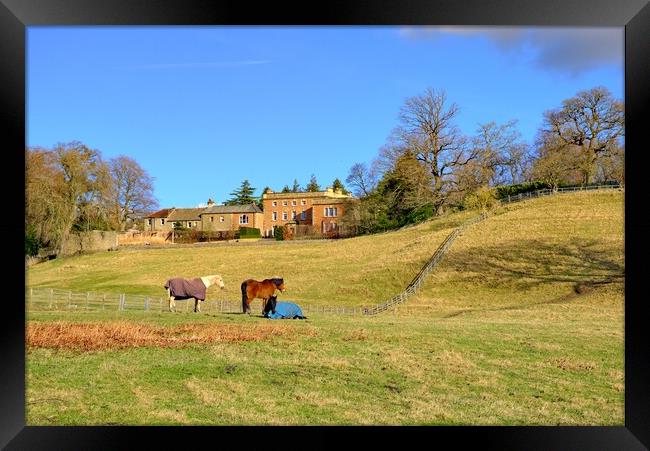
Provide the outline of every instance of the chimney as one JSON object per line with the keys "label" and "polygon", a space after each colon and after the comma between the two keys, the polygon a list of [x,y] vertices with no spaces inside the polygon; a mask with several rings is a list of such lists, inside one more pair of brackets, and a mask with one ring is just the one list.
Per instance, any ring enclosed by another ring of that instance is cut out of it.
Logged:
{"label": "chimney", "polygon": [[207,206],[210,207],[215,204],[214,203],[214,202],[210,197],[207,202]]}
{"label": "chimney", "polygon": [[329,193],[333,193],[333,188],[329,186],[326,188],[326,192]]}

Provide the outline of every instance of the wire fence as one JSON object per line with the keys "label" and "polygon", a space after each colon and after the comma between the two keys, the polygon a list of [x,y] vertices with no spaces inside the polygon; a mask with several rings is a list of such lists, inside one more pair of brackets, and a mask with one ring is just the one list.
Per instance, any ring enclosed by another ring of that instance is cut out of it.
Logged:
{"label": "wire fence", "polygon": [[[54,288],[27,288],[25,294],[27,311],[143,311],[160,312],[169,310],[167,297],[160,297],[122,293],[78,292]],[[484,212],[460,225],[450,233],[405,289],[385,302],[369,307],[325,306],[306,305],[301,307],[305,315],[312,313],[351,314],[375,315],[397,307],[413,296],[421,287],[429,273],[437,266],[457,237],[468,227],[487,218],[488,214]],[[577,187],[565,187],[554,190],[546,189],[511,196],[498,200],[501,205],[560,193],[604,189],[624,189],[620,184]],[[242,313],[241,300],[206,300],[201,303],[201,311],[205,313]],[[178,311],[190,312],[194,310],[194,299],[176,301]],[[406,309],[402,306],[399,311],[407,312],[420,310],[420,306],[410,306]]]}
{"label": "wire fence", "polygon": [[[27,288],[25,295],[27,310],[33,312],[49,311],[53,312],[72,311],[142,311],[159,312],[168,311],[168,301],[166,297],[95,292],[76,292],[68,290],[53,288]],[[200,302],[201,313],[242,313],[242,305],[241,300],[207,300]],[[322,306],[306,305],[301,307],[303,313],[362,314],[362,307],[332,306]],[[195,303],[194,299],[182,300],[176,299],[176,310],[183,312],[193,312]]]}

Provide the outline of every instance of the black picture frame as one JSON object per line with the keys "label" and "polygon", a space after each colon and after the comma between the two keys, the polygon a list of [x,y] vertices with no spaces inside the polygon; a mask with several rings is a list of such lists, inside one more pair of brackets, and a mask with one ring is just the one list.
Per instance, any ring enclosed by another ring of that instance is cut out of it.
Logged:
{"label": "black picture frame", "polygon": [[[25,425],[25,309],[24,302],[25,272],[11,264],[4,270],[13,290],[3,300],[0,378],[1,417],[0,446],[9,449],[119,449],[135,447],[135,438],[152,447],[170,448],[176,439],[187,445],[203,440],[211,447],[225,444],[224,433],[244,447],[272,442],[291,445],[293,435],[300,432],[297,446],[336,444],[344,442],[338,432],[358,435],[367,443],[383,443],[396,433],[412,443],[423,440],[425,444],[452,443],[454,448],[470,444],[493,449],[596,449],[600,450],[645,449],[650,445],[649,344],[645,323],[642,281],[650,226],[643,214],[646,188],[642,181],[647,140],[643,139],[650,99],[650,6],[646,0],[529,0],[455,1],[451,0],[369,1],[355,0],[295,4],[268,2],[253,5],[243,1],[171,0],[48,0],[0,0],[0,57],[3,78],[0,83],[1,125],[6,144],[4,155],[9,161],[4,167],[6,199],[12,212],[24,208],[19,187],[24,182],[25,114],[26,110],[25,73],[26,27],[42,25],[481,25],[625,26],[625,90],[626,148],[625,241],[626,267],[625,306],[625,426],[491,427],[373,427],[353,428],[337,427],[289,428],[227,427],[41,427]],[[23,225],[8,218],[0,227],[10,259],[22,260]]]}

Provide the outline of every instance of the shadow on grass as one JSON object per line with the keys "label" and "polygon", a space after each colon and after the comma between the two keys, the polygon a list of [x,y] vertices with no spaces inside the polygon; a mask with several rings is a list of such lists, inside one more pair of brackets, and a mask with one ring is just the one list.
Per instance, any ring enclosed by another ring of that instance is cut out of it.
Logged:
{"label": "shadow on grass", "polygon": [[601,240],[582,240],[574,244],[552,245],[542,241],[541,240],[514,241],[499,245],[476,247],[463,251],[451,251],[443,264],[446,270],[454,271],[460,274],[455,282],[470,287],[510,288],[514,291],[527,291],[546,284],[571,283],[573,288],[569,293],[550,300],[490,308],[466,309],[453,312],[442,318],[450,318],[472,312],[480,312],[515,310],[543,304],[560,304],[569,302],[580,296],[591,292],[602,285],[624,281],[625,276],[624,261],[624,249],[612,246],[603,250]]}
{"label": "shadow on grass", "polygon": [[537,240],[515,241],[499,245],[475,247],[464,251],[456,251],[452,248],[451,252],[447,255],[443,264],[446,269],[461,273],[460,281],[469,284],[500,286],[514,286],[519,289],[527,289],[541,284],[559,282],[570,282],[586,284],[595,284],[624,279],[624,249],[612,247],[604,250],[596,248],[603,243],[597,240],[583,240],[579,243],[568,245],[553,245]]}

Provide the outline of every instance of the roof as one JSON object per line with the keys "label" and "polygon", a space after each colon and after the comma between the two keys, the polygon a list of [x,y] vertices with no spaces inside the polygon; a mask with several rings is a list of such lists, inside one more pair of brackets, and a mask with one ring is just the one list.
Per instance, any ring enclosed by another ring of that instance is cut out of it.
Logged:
{"label": "roof", "polygon": [[240,213],[262,213],[262,211],[257,205],[253,204],[247,204],[243,205],[214,205],[203,210],[200,214],[217,214]]}
{"label": "roof", "polygon": [[263,194],[262,199],[267,199],[296,198],[294,199],[305,198],[309,197],[336,199],[348,199],[353,196],[340,193],[333,191],[320,191],[318,192],[303,192],[281,193],[267,193]]}
{"label": "roof", "polygon": [[173,211],[169,216],[167,221],[189,221],[187,220],[196,221],[200,221],[200,215],[206,208],[178,208]]}
{"label": "roof", "polygon": [[169,208],[167,209],[162,209],[148,215],[144,217],[146,218],[165,218],[175,209],[173,208]]}

